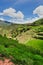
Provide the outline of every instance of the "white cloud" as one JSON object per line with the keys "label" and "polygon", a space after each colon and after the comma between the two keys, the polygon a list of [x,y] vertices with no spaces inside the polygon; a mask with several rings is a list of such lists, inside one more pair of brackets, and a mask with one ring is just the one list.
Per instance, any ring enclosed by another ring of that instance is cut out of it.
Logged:
{"label": "white cloud", "polygon": [[8,9],[3,10],[2,14],[1,12],[0,15],[4,15],[9,16],[13,18],[20,18],[18,19],[22,18],[20,19],[24,18],[24,16],[22,12],[20,11],[16,12],[16,10],[12,8],[8,8]]}
{"label": "white cloud", "polygon": [[14,23],[19,24],[25,24],[32,23],[40,18],[38,17],[34,17],[36,18],[32,18],[20,19],[11,19],[8,21]]}
{"label": "white cloud", "polygon": [[5,19],[4,18],[0,18],[0,20],[5,21]]}
{"label": "white cloud", "polygon": [[32,23],[37,20],[39,19],[39,17],[36,17],[32,18],[28,18],[27,21],[31,23]]}
{"label": "white cloud", "polygon": [[37,14],[40,18],[43,18],[43,5],[41,5],[37,7],[33,12],[33,14]]}
{"label": "white cloud", "polygon": [[[36,18],[32,18],[20,19],[14,19],[6,20],[9,22],[17,24],[25,24],[32,23],[40,18],[38,17],[34,17]],[[0,18],[0,20],[6,21],[5,20],[4,18]]]}
{"label": "white cloud", "polygon": [[11,12],[15,13],[16,11],[16,10],[12,8],[9,8],[2,11],[5,13],[13,13]]}
{"label": "white cloud", "polygon": [[[12,23],[16,23],[16,24],[26,24],[27,23],[28,24],[28,23],[31,23],[41,18],[43,18],[43,6],[39,6],[33,11],[33,14],[37,14],[38,15],[38,17],[34,17],[34,18],[27,18],[25,19],[24,14],[21,11],[18,11],[18,12],[14,9],[13,8],[9,8],[4,10],[4,9],[2,13],[0,13],[0,15],[5,15],[8,16],[12,18],[10,20],[7,20],[8,21]],[[2,19],[4,20],[3,18]],[[5,20],[6,20],[6,19]]]}
{"label": "white cloud", "polygon": [[17,18],[24,18],[24,16],[22,12],[20,11],[18,11],[16,15],[17,15]]}

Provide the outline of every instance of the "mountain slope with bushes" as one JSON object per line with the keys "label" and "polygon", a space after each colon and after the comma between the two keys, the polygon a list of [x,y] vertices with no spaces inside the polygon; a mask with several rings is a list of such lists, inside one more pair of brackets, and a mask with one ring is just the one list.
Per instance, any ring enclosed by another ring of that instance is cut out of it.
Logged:
{"label": "mountain slope with bushes", "polygon": [[[12,60],[10,61],[14,63],[14,65],[43,65],[43,24],[41,24],[42,21],[43,23],[43,19],[36,21],[35,22],[34,26],[32,22],[32,25],[22,24],[24,25],[20,24],[16,24],[8,23],[6,21],[6,25],[5,22],[1,22],[5,24],[0,24],[0,60],[4,60],[4,57]],[[41,23],[39,23],[39,22],[40,22]],[[8,24],[9,24],[9,25],[8,26]],[[37,24],[39,25],[36,25]]]}

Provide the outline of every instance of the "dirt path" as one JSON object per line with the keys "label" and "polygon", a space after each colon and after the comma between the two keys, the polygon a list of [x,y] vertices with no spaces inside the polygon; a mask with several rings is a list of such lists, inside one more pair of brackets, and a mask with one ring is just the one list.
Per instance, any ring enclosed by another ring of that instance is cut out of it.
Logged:
{"label": "dirt path", "polygon": [[11,59],[6,59],[6,57],[4,61],[2,60],[0,60],[0,65],[16,65],[14,63],[9,60]]}

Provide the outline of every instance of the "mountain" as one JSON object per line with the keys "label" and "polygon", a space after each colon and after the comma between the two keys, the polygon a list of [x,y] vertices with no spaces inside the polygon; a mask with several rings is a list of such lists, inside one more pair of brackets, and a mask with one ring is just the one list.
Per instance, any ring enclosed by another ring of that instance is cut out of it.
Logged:
{"label": "mountain", "polygon": [[39,19],[35,21],[32,23],[25,24],[21,24],[17,23],[19,24],[8,22],[10,21],[6,21],[0,20],[0,25],[13,25],[11,24],[16,25],[42,25],[43,23],[43,18],[42,18],[40,19]]}
{"label": "mountain", "polygon": [[32,25],[43,25],[43,18],[41,19],[40,19],[32,23]]}
{"label": "mountain", "polygon": [[[40,19],[36,21],[31,24],[14,24],[7,21],[4,21],[0,20],[0,34],[2,35],[6,35],[8,37],[12,38],[16,38],[18,35],[19,37],[18,36],[19,40],[21,35],[21,40],[23,36],[24,38],[24,35],[26,40],[28,37],[29,36],[31,39],[31,34],[35,34],[33,32],[33,30],[37,32],[38,31],[42,31],[43,29],[43,19]],[[34,27],[34,26],[38,26],[39,27]],[[27,32],[28,31],[28,33],[24,33]],[[40,27],[40,25],[41,25],[41,26]],[[23,34],[23,35],[22,36],[22,34]],[[28,34],[29,34],[30,35],[28,35]]]}
{"label": "mountain", "polygon": [[0,26],[4,26],[12,24],[11,23],[7,21],[0,20]]}
{"label": "mountain", "polygon": [[7,35],[5,36],[11,37],[15,37],[23,32],[24,32],[30,29],[29,25],[27,24],[14,24],[7,21],[4,21],[0,20],[0,34],[4,35],[5,34]]}
{"label": "mountain", "polygon": [[[2,34],[0,35],[0,62],[2,62],[3,61],[4,62],[4,59],[9,58],[14,63],[14,65],[43,65],[43,25],[41,25],[41,22],[43,22],[43,20],[41,21],[39,20],[37,21],[37,23],[39,23],[39,25],[36,26],[36,25],[33,26],[30,25],[30,26],[25,24],[25,25],[24,24],[23,25],[21,24],[19,25],[19,24],[10,24],[10,25],[8,25],[9,23],[6,22],[5,21],[1,21],[1,26],[0,26],[0,34]],[[35,24],[36,24],[36,21],[35,21]],[[4,25],[3,27],[2,25]],[[2,35],[4,35],[3,37]],[[7,38],[9,36],[9,38]],[[17,39],[15,40],[15,38]],[[40,21],[40,24],[39,21]],[[6,27],[5,24],[6,24]],[[10,38],[10,37],[12,37]],[[7,25],[8,25],[8,26]],[[12,39],[11,38],[12,38]],[[13,40],[14,39],[14,40]],[[10,65],[10,64],[9,64]]]}

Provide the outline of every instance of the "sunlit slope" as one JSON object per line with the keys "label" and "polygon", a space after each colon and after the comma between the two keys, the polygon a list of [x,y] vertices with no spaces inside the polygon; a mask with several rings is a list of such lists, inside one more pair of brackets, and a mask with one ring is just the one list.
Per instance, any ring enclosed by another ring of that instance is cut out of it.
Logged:
{"label": "sunlit slope", "polygon": [[[5,57],[10,58],[13,63],[14,61],[14,64],[19,65],[43,65],[43,53],[41,48],[42,46],[41,47],[42,44],[43,43],[39,44],[35,44],[37,47],[37,45],[40,46],[41,51],[40,49],[39,51],[39,47],[37,50],[36,47],[33,46],[34,47],[30,47],[33,45],[31,44],[30,43],[29,41],[30,46],[29,45],[27,46],[28,45],[23,45],[17,42],[19,41],[15,40],[9,39],[5,37],[2,37],[0,34],[0,53],[1,55],[0,60],[2,57],[2,60],[4,56]],[[34,45],[34,42],[33,43]]]}

